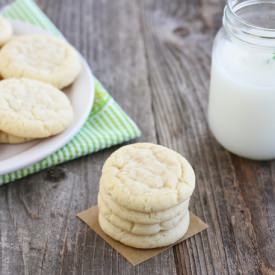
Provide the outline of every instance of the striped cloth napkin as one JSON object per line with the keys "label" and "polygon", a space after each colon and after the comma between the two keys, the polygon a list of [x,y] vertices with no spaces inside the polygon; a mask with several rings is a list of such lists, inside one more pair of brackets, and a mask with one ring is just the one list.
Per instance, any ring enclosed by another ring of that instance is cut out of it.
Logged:
{"label": "striped cloth napkin", "polygon": [[[32,174],[55,165],[84,156],[114,145],[122,143],[140,136],[140,131],[134,122],[130,119],[98,81],[96,79],[95,90],[95,100],[94,105],[88,118],[81,130],[69,143],[62,148],[43,160],[35,164],[17,171],[4,175],[0,176],[0,185],[12,182],[16,180]],[[47,17],[32,0],[18,0],[3,9],[2,15],[10,19],[23,21],[38,26],[51,32],[56,35],[60,35],[59,31]]]}

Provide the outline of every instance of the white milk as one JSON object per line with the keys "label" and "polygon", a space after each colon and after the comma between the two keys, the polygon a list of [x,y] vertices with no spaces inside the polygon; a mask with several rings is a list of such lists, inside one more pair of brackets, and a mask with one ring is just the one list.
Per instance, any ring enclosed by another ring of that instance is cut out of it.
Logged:
{"label": "white milk", "polygon": [[250,46],[237,40],[233,43],[228,40],[221,40],[217,43],[213,53],[211,79],[209,105],[209,124],[212,131],[217,140],[227,149],[235,154],[254,159],[268,159],[275,158],[275,58],[274,50]]}

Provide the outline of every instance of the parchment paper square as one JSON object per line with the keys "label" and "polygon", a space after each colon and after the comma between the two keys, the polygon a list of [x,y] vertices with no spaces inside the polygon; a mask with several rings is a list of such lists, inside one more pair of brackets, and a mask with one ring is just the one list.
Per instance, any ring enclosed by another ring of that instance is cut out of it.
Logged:
{"label": "parchment paper square", "polygon": [[203,222],[203,221],[191,212],[190,213],[190,224],[188,230],[182,239],[172,245],[160,248],[150,249],[139,249],[127,246],[113,239],[104,233],[101,228],[98,222],[98,206],[94,206],[76,215],[84,222],[93,230],[112,247],[128,260],[132,265],[136,265],[141,263],[157,255],[171,247],[195,235],[204,230],[209,226]]}

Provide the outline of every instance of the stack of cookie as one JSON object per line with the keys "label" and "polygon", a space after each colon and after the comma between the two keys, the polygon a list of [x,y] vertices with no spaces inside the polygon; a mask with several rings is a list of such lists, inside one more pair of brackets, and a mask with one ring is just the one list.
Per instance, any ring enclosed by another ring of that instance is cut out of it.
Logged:
{"label": "stack of cookie", "polygon": [[13,36],[12,25],[5,19],[0,16],[0,47],[3,46],[0,51],[0,76],[3,80],[0,83],[0,143],[22,143],[34,139],[46,138],[60,133],[69,127],[73,119],[73,108],[68,98],[61,89],[71,84],[76,78],[80,72],[81,68],[81,64],[79,56],[75,49],[63,39],[50,36],[51,35],[31,35]]}
{"label": "stack of cookie", "polygon": [[195,176],[192,168],[185,158],[176,152],[162,146],[148,143],[139,143],[122,147],[111,155],[104,164],[100,181],[100,189],[98,197],[99,219],[99,223],[103,231],[111,237],[129,246],[146,249],[165,246],[169,245],[181,239],[188,229],[189,223],[189,213],[188,209],[190,196],[192,195],[195,185]]}

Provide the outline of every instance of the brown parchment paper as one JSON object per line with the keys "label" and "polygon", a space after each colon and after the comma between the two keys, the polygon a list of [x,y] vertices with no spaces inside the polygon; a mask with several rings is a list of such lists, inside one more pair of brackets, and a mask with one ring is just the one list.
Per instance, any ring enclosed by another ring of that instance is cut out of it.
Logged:
{"label": "brown parchment paper", "polygon": [[139,249],[130,247],[123,244],[113,239],[104,233],[101,228],[98,222],[98,206],[94,206],[76,215],[84,222],[93,230],[112,247],[128,260],[132,265],[136,265],[141,263],[157,255],[171,247],[195,235],[204,230],[209,226],[203,222],[203,221],[191,212],[190,213],[190,224],[187,232],[182,239],[172,245],[160,248],[150,249]]}

